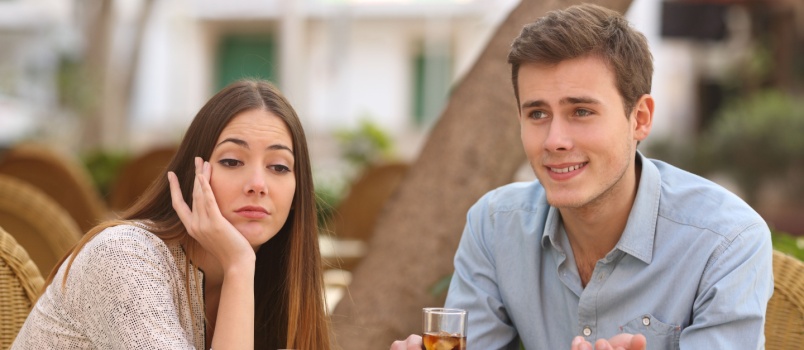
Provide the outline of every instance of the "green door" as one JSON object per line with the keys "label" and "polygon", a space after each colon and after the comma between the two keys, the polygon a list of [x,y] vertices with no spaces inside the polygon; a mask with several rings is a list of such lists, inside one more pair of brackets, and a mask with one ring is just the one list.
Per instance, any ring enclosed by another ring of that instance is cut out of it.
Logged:
{"label": "green door", "polygon": [[217,91],[236,80],[244,78],[256,78],[269,80],[277,84],[275,48],[274,38],[270,35],[230,35],[223,38],[218,48],[217,71]]}

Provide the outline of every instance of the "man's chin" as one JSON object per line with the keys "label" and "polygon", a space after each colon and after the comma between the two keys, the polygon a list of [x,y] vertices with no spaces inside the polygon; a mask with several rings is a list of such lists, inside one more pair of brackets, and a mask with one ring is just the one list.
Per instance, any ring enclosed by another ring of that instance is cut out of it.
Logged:
{"label": "man's chin", "polygon": [[552,197],[548,195],[547,197],[547,201],[550,206],[560,209],[574,209],[583,206],[583,202],[577,198],[558,198]]}

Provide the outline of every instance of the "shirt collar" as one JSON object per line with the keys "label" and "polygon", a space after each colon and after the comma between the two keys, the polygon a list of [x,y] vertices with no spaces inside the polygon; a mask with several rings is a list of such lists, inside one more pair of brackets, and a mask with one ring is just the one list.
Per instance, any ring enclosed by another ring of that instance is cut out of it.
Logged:
{"label": "shirt collar", "polygon": [[[659,171],[652,162],[637,151],[636,156],[636,162],[642,166],[640,180],[635,200],[628,218],[625,230],[615,248],[635,257],[647,263],[652,261],[655,232],[658,216],[661,182]],[[561,250],[559,235],[560,213],[557,208],[550,206],[548,213],[541,242],[544,249],[549,245],[557,249]]]}

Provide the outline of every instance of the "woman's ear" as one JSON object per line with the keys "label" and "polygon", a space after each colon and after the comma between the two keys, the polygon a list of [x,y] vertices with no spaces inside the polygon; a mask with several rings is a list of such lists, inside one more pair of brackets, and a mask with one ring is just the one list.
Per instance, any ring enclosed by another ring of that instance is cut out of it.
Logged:
{"label": "woman's ear", "polygon": [[654,100],[650,94],[643,94],[635,105],[632,112],[632,117],[635,121],[634,126],[634,137],[636,141],[641,141],[648,137],[651,130],[654,110]]}

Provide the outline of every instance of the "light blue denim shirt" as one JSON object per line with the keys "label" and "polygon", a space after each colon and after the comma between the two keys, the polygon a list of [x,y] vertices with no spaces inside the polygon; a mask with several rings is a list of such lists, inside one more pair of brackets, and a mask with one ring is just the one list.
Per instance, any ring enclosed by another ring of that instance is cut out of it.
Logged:
{"label": "light blue denim shirt", "polygon": [[548,205],[543,187],[538,182],[510,184],[489,192],[470,209],[461,241],[454,260],[455,270],[445,306],[468,309],[467,342],[469,350],[518,349],[520,338],[527,350],[548,349],[569,349],[573,337],[581,335],[591,342],[623,332],[645,334],[649,349],[764,349],[764,313],[773,290],[772,248],[768,226],[760,216],[738,197],[712,182],[659,161],[648,159],[637,153],[642,169],[638,190],[626,227],[614,249],[598,262],[587,286],[583,288],[558,210]]}

